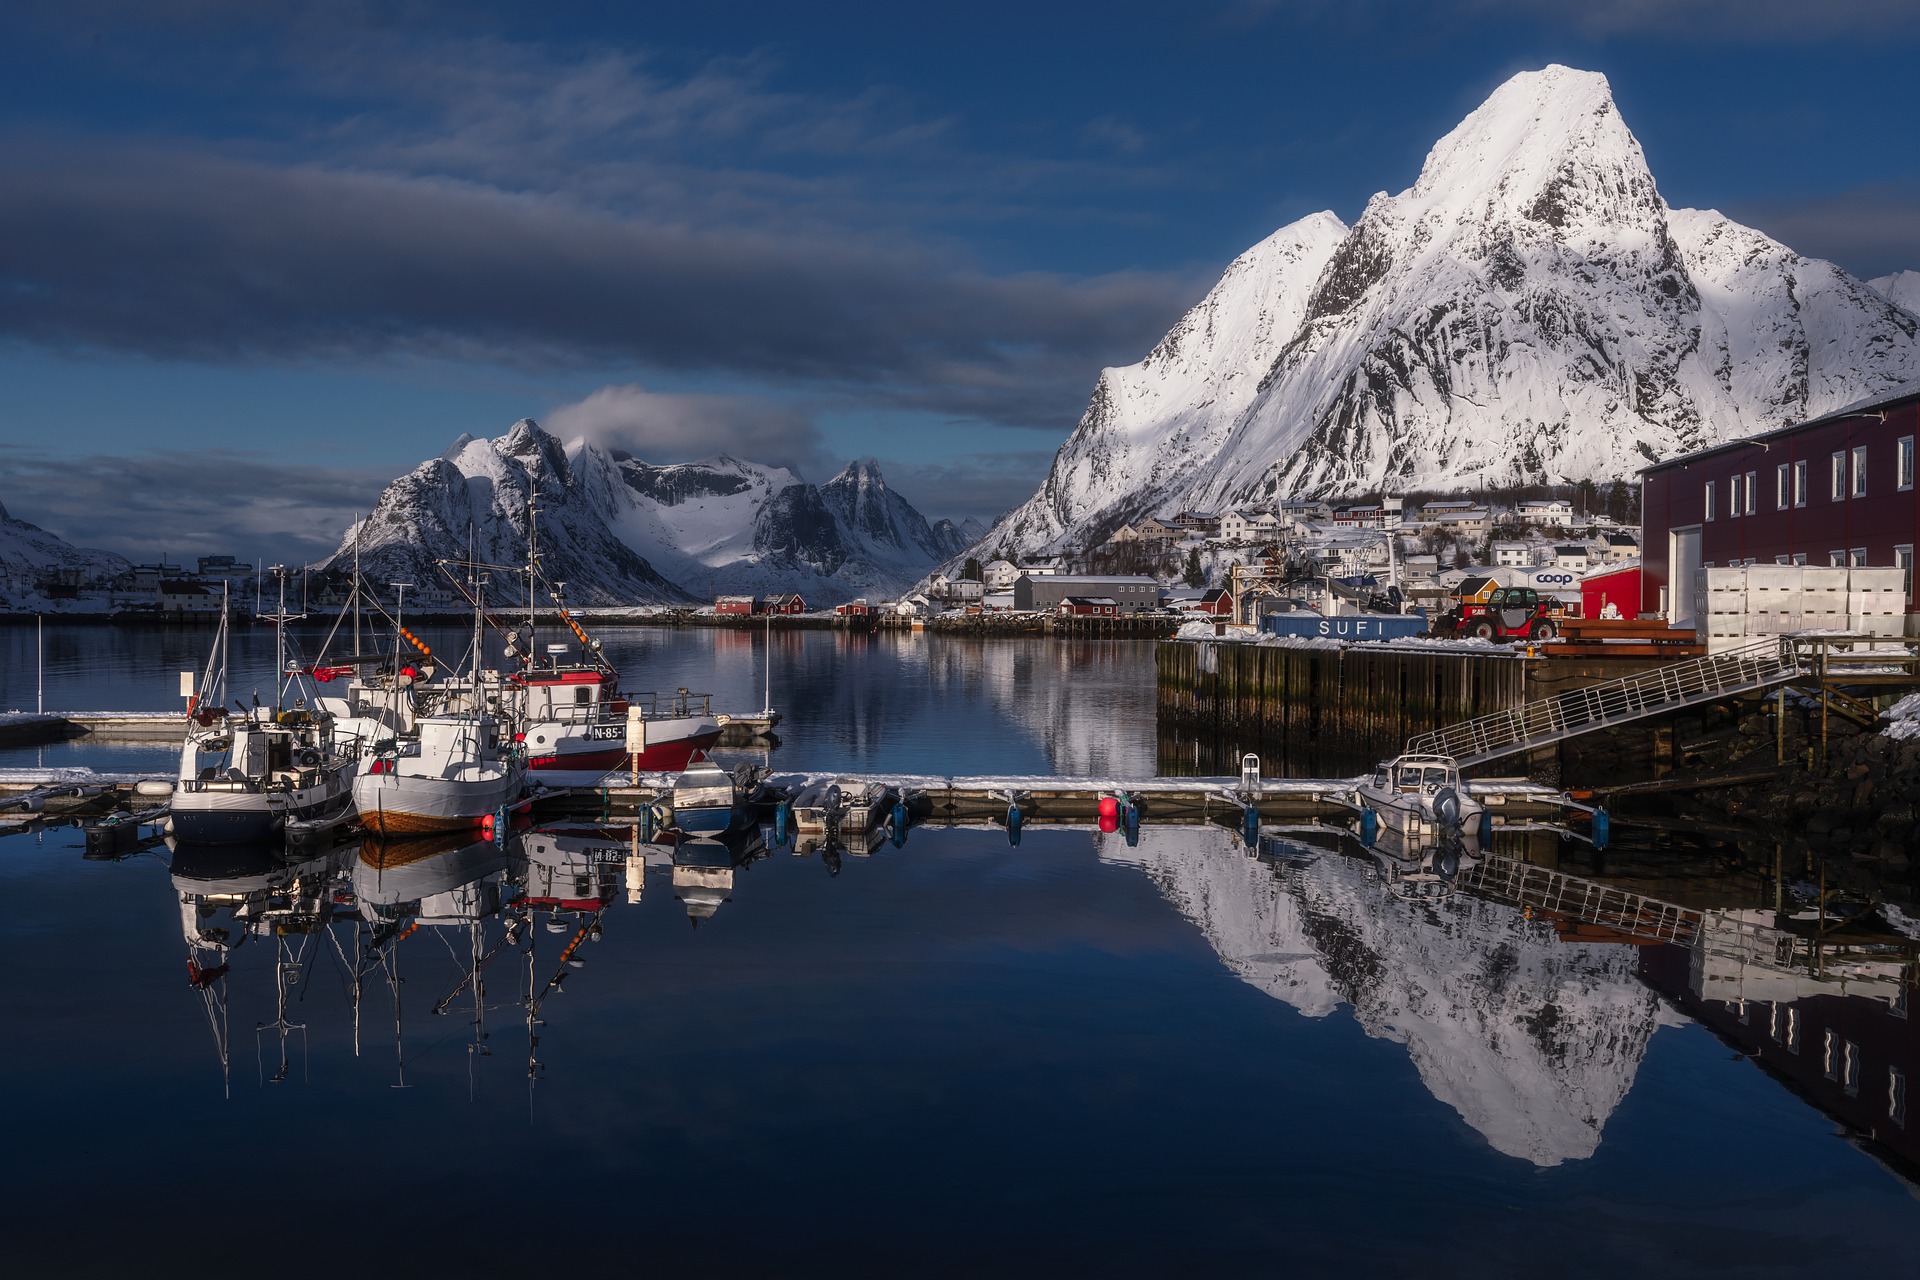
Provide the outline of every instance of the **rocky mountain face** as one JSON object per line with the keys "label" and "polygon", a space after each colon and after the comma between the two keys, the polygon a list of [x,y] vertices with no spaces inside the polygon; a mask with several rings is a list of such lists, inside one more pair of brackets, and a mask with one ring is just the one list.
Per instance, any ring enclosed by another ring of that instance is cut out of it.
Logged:
{"label": "rocky mountain face", "polygon": [[1195,839],[1192,829],[1143,829],[1138,850],[1103,840],[1101,859],[1138,865],[1171,903],[1200,929],[1228,968],[1252,986],[1315,1019],[1346,1008],[1369,1037],[1403,1044],[1427,1089],[1500,1152],[1545,1167],[1591,1156],[1598,1148],[1606,1121],[1630,1090],[1647,1047],[1664,1018],[1657,999],[1636,977],[1633,947],[1563,944],[1546,921],[1528,920],[1516,909],[1462,895],[1421,905],[1397,898],[1356,859],[1292,845],[1277,867]]}
{"label": "rocky mountain face", "polygon": [[45,529],[12,516],[0,505],[0,563],[15,586],[32,586],[41,571],[50,568],[74,569],[80,572],[84,581],[114,576],[130,567],[128,560],[108,552],[77,547]]}
{"label": "rocky mountain face", "polygon": [[983,543],[1027,552],[1085,547],[1138,516],[1289,497],[1631,475],[1648,461],[1794,422],[1920,376],[1920,320],[1829,262],[1806,257],[1715,212],[1668,208],[1601,75],[1552,66],[1513,77],[1433,148],[1412,188],[1374,196],[1354,226],[1321,212],[1283,228],[1236,260],[1213,290],[1138,365],[1103,371],[1088,407],[1035,496],[999,522]]}
{"label": "rocky mountain face", "polygon": [[[462,437],[446,453],[389,484],[370,516],[347,535],[329,567],[347,567],[358,537],[363,574],[372,580],[440,583],[436,561],[474,557],[489,564],[520,565],[526,558],[529,497],[536,494],[541,558],[548,579],[565,583],[569,601],[597,605],[701,602],[719,593],[801,592],[812,605],[832,604],[860,594],[892,594],[965,545],[950,524],[943,536],[887,485],[873,459],[857,460],[822,487],[808,484],[788,470],[721,457],[695,463],[658,465],[578,440],[566,445],[527,418],[493,441]],[[495,599],[512,600],[521,588],[503,577],[491,585]]]}

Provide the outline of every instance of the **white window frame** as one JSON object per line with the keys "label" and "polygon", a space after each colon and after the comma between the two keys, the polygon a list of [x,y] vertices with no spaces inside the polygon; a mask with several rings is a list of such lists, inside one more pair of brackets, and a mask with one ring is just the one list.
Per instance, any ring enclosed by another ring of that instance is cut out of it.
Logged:
{"label": "white window frame", "polygon": [[1830,500],[1836,502],[1844,500],[1846,495],[1846,486],[1847,452],[1843,450],[1832,452],[1830,459]]}
{"label": "white window frame", "polygon": [[1742,498],[1741,477],[1737,473],[1728,478],[1727,486],[1728,498],[1728,518],[1738,518],[1742,513]]}
{"label": "white window frame", "polygon": [[1790,563],[1795,566],[1805,566],[1808,562],[1808,557],[1806,552],[1792,553]]}
{"label": "white window frame", "polygon": [[1848,1095],[1857,1097],[1860,1091],[1861,1079],[1861,1059],[1859,1047],[1855,1042],[1848,1040],[1843,1042],[1840,1075],[1840,1082],[1843,1089]]}
{"label": "white window frame", "polygon": [[1868,554],[1865,548],[1856,547],[1849,549],[1847,567],[1868,567]]}
{"label": "white window frame", "polygon": [[1826,1079],[1838,1082],[1840,1065],[1840,1039],[1836,1031],[1830,1028],[1824,1030],[1822,1045],[1822,1072]]}
{"label": "white window frame", "polygon": [[1796,1006],[1790,1005],[1787,1010],[1786,1037],[1785,1043],[1788,1051],[1797,1055],[1800,1051],[1800,1026],[1799,1011]]}
{"label": "white window frame", "polygon": [[1854,497],[1864,497],[1867,493],[1867,461],[1868,447],[1863,444],[1852,447],[1851,451],[1850,472],[1850,495]]}
{"label": "white window frame", "polygon": [[1709,479],[1704,485],[1704,520],[1710,522],[1716,519],[1715,505],[1716,483]]}
{"label": "white window frame", "polygon": [[1776,510],[1785,510],[1791,505],[1791,478],[1790,463],[1781,463],[1776,466]]}
{"label": "white window frame", "polygon": [[1906,1119],[1906,1080],[1905,1073],[1900,1067],[1889,1067],[1888,1096],[1888,1118],[1894,1125],[1905,1128]]}
{"label": "white window frame", "polygon": [[1750,470],[1746,475],[1744,508],[1747,515],[1756,514],[1758,509],[1757,502],[1757,470]]}
{"label": "white window frame", "polygon": [[1897,472],[1897,489],[1901,491],[1912,490],[1915,482],[1915,437],[1911,435],[1899,438],[1896,444]]}
{"label": "white window frame", "polygon": [[1912,544],[1905,544],[1894,547],[1894,558],[1895,566],[1903,570],[1903,587],[1910,599],[1913,591],[1913,578],[1914,548]]}
{"label": "white window frame", "polygon": [[1833,568],[1847,567],[1847,552],[1843,550],[1830,550],[1828,554],[1828,567]]}
{"label": "white window frame", "polygon": [[1782,566],[1787,566],[1793,563],[1792,557],[1787,554],[1777,554],[1774,559],[1774,564]]}
{"label": "white window frame", "polygon": [[1805,508],[1807,501],[1807,460],[1798,460],[1792,463],[1793,470],[1792,491],[1792,506],[1796,508]]}

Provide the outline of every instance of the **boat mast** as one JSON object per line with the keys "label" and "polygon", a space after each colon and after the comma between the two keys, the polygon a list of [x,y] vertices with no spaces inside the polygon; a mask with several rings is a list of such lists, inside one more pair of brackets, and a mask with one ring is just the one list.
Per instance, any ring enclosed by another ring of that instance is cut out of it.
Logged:
{"label": "boat mast", "polygon": [[278,610],[275,616],[276,630],[276,686],[275,709],[276,715],[283,710],[286,665],[284,628],[287,617],[285,612],[286,570],[284,564],[271,567],[278,580]]}
{"label": "boat mast", "polygon": [[361,592],[360,548],[363,525],[356,512],[353,569],[352,598],[354,629],[354,653],[357,658],[362,652],[360,592]]}

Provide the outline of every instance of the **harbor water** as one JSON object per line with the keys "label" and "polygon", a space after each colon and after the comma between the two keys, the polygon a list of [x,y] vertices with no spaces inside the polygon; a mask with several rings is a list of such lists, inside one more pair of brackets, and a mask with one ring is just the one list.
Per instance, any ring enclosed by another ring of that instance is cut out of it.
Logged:
{"label": "harbor water", "polygon": [[[1891,1116],[1897,1081],[1920,1065],[1909,1005],[1911,955],[1888,948],[1819,970],[1643,941],[1470,891],[1427,902],[1399,896],[1368,851],[1335,833],[1148,824],[1137,839],[1089,828],[918,828],[861,856],[782,848],[761,830],[700,867],[618,825],[412,850],[349,843],[308,863],[153,847],[118,861],[90,860],[71,826],[0,835],[9,1044],[0,1080],[14,1107],[4,1185],[11,1269],[22,1275],[199,1275],[214,1267],[313,1277],[371,1265],[413,1275],[534,1266],[736,1275],[1712,1275],[1905,1274],[1920,1221],[1911,1146]],[[916,773],[1147,774],[1156,756],[1152,643],[774,633],[775,766]],[[48,631],[48,708],[133,710],[177,707],[177,673],[203,661],[206,632]],[[604,636],[627,687],[712,691],[716,710],[758,710],[768,649],[755,633],[633,629]],[[1568,873],[1621,876],[1697,907],[1752,909],[1770,888],[1726,855],[1674,862],[1628,839],[1607,854],[1547,852]],[[170,747],[86,742],[8,751],[0,766],[167,767]],[[1,631],[0,709],[34,705],[33,631]],[[236,645],[233,689],[271,681],[272,636],[261,630]]]}

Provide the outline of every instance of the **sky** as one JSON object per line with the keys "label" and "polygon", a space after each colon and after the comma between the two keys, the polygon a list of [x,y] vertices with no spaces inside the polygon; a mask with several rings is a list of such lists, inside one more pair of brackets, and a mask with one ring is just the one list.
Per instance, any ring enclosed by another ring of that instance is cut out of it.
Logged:
{"label": "sky", "polygon": [[0,500],[12,515],[139,560],[214,552],[295,560],[323,557],[384,484],[465,434],[500,435],[521,416],[664,463],[728,452],[825,480],[850,457],[876,456],[891,484],[930,518],[992,517],[1032,494],[1104,367],[1136,362],[1238,254],[1288,221],[1328,208],[1350,223],[1374,192],[1410,186],[1428,148],[1511,74],[1556,62],[1605,73],[1670,205],[1714,208],[1864,277],[1920,266],[1920,151],[1912,86],[1920,19],[1914,0],[1425,0],[1189,0],[1185,3],[580,3],[16,0],[0,10]]}

